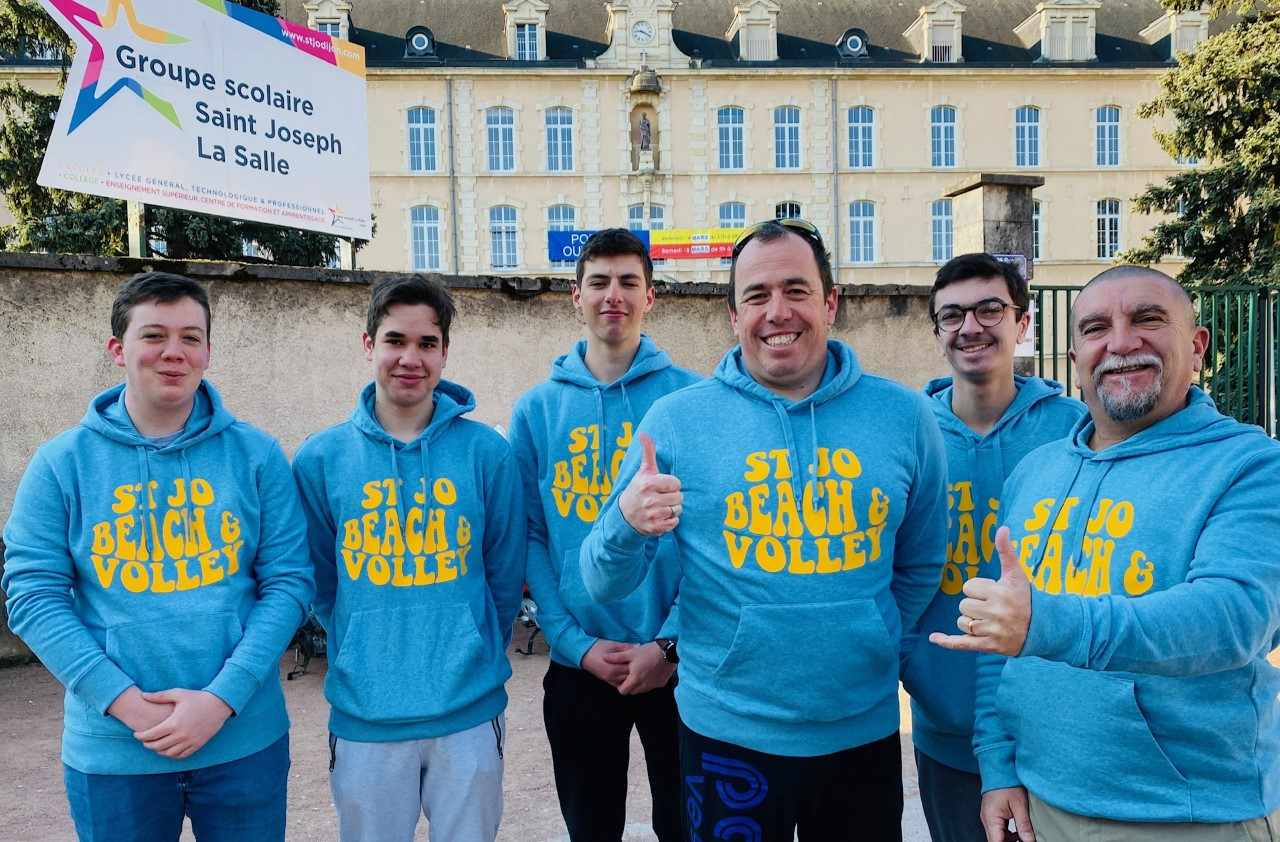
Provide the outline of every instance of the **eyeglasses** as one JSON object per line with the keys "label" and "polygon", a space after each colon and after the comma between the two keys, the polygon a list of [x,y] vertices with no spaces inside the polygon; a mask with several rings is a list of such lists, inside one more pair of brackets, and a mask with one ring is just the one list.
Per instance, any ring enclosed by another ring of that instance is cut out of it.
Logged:
{"label": "eyeglasses", "polygon": [[970,307],[946,306],[932,314],[932,320],[940,330],[948,332],[958,331],[964,324],[967,313],[972,312],[979,325],[986,327],[994,327],[1003,321],[1006,309],[1021,310],[1019,306],[996,299],[991,299]]}
{"label": "eyeglasses", "polygon": [[821,235],[817,227],[806,220],[796,217],[786,217],[788,218],[772,219],[763,221],[744,228],[735,241],[731,256],[736,257],[750,240],[766,226],[770,224],[777,224],[796,231],[811,238],[821,246],[824,245]]}

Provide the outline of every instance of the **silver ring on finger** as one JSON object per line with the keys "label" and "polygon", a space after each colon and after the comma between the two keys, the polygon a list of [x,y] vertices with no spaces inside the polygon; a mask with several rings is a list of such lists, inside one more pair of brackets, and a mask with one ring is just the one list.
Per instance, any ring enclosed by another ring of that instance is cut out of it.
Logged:
{"label": "silver ring on finger", "polygon": [[669,505],[670,513],[670,519],[676,519],[677,515],[674,505]]}

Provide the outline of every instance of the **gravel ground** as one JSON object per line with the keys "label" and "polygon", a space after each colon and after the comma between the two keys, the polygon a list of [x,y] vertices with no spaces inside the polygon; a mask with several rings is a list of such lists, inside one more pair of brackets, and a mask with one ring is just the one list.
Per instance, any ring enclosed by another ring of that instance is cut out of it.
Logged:
{"label": "gravel ground", "polygon": [[[7,842],[68,842],[75,839],[66,804],[59,757],[62,689],[43,667],[34,665],[0,670],[0,824],[0,840]],[[505,807],[499,842],[568,842],[556,799],[541,713],[541,682],[547,663],[546,647],[538,637],[532,657],[510,652],[515,674],[507,686],[509,696]],[[327,707],[321,688],[326,661],[317,658],[307,673],[283,684],[292,720],[289,828],[287,841],[336,840],[336,823],[327,781]],[[649,826],[649,796],[639,741],[633,737],[633,761],[628,801],[626,842],[654,842]],[[904,702],[904,789],[907,797],[904,842],[929,842],[921,815],[909,742],[908,713]],[[529,631],[516,627],[515,645],[525,649]],[[282,675],[295,665],[291,652],[281,662]],[[414,839],[426,842],[428,835],[424,821]],[[194,840],[188,829],[181,839]]]}

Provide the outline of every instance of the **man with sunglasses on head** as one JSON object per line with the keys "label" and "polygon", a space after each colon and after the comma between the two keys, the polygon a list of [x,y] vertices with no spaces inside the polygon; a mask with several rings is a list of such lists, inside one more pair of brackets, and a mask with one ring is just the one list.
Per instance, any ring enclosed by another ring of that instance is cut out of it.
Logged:
{"label": "man with sunglasses on head", "polygon": [[686,840],[737,837],[776,842],[804,839],[901,839],[902,794],[897,688],[899,640],[936,594],[945,543],[945,456],[941,437],[926,400],[887,380],[863,373],[851,348],[827,337],[839,302],[827,253],[816,228],[801,219],[783,219],[747,227],[734,246],[727,305],[738,344],[722,360],[712,378],[661,399],[647,413],[618,475],[615,491],[584,545],[580,560],[586,590],[601,602],[619,598],[642,584],[663,535],[671,533],[681,566],[678,706]]}
{"label": "man with sunglasses on head", "polygon": [[981,781],[973,751],[976,655],[933,647],[924,640],[931,631],[954,631],[964,582],[975,577],[998,579],[1001,571],[993,550],[1001,489],[1006,478],[1029,451],[1064,436],[1087,411],[1082,403],[1063,396],[1063,387],[1054,381],[1014,375],[1014,353],[1030,325],[1028,285],[1015,268],[984,253],[958,255],[939,269],[928,301],[935,336],[954,375],[933,380],[924,387],[946,443],[948,467],[948,540],[942,580],[934,598],[903,645],[903,683],[912,698],[912,729],[922,806],[933,842],[986,842],[980,817]]}

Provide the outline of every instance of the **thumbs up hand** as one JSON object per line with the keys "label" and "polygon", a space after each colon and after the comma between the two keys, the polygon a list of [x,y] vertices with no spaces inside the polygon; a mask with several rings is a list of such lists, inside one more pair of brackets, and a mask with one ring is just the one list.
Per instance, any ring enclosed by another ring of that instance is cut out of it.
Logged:
{"label": "thumbs up hand", "polygon": [[641,466],[619,498],[619,508],[626,521],[638,532],[645,536],[654,537],[670,531],[678,524],[683,500],[680,481],[674,476],[660,472],[657,464],[655,444],[649,434],[641,433],[639,437],[642,450]]}
{"label": "thumbs up hand", "polygon": [[936,631],[929,636],[931,642],[949,649],[994,653],[1015,656],[1021,651],[1027,635],[1031,614],[1031,585],[1018,558],[1007,527],[1001,527],[997,532],[995,546],[1001,562],[1001,579],[974,578],[964,583],[963,590],[965,597],[960,604],[961,614],[956,623],[963,634],[949,636]]}

